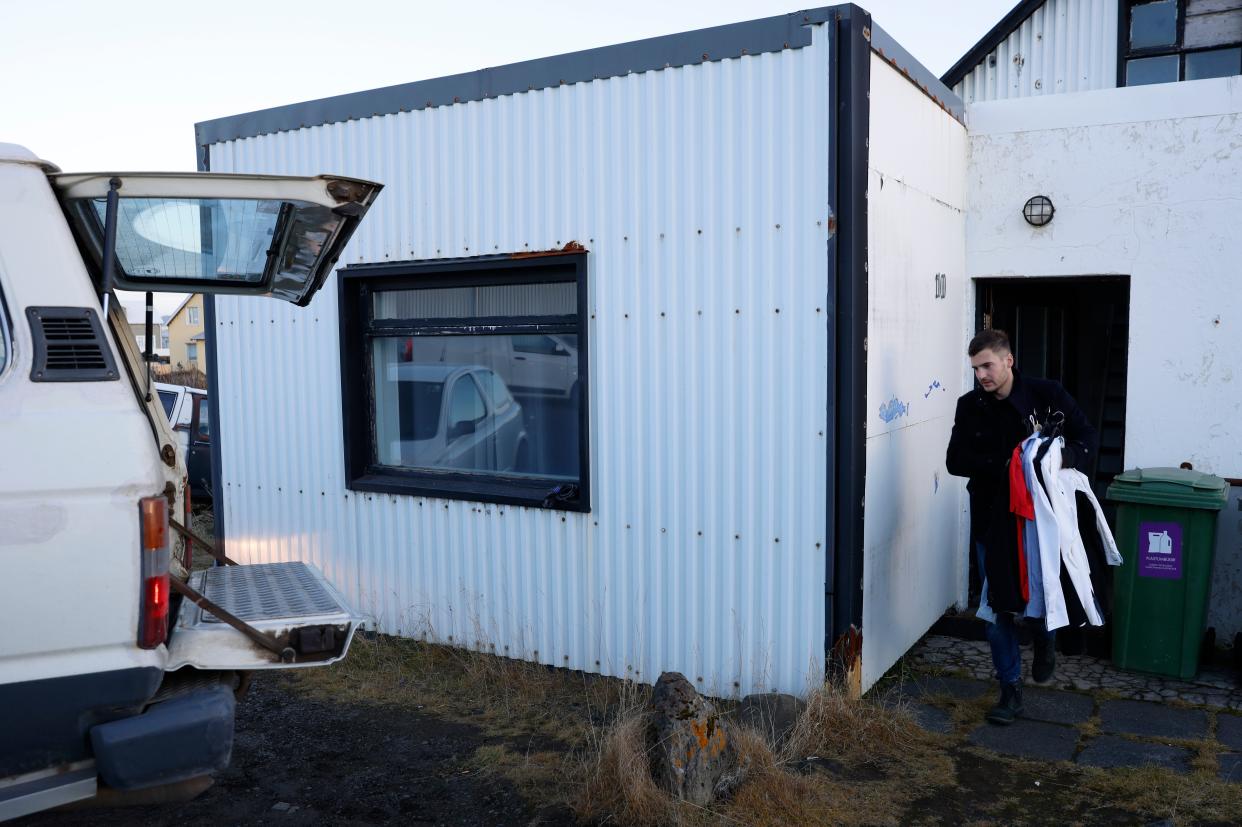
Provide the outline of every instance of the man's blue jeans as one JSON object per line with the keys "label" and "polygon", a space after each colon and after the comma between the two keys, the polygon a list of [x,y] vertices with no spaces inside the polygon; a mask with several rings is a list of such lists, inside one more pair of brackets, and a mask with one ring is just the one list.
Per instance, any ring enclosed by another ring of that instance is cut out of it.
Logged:
{"label": "man's blue jeans", "polygon": [[[988,623],[986,632],[997,677],[1002,684],[1015,683],[1021,681],[1021,657],[1019,643],[1019,632],[1014,614],[997,612],[995,623]],[[1054,645],[1055,632],[1046,630],[1039,625],[1032,624],[1032,635],[1043,637],[1048,645]],[[985,551],[983,543],[976,543],[976,553],[981,579],[985,573],[984,560]]]}

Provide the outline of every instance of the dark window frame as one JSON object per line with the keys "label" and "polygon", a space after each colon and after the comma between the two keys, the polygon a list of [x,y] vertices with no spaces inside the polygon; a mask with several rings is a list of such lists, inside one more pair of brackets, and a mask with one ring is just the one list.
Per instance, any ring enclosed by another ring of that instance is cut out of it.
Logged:
{"label": "dark window frame", "polygon": [[[351,265],[338,270],[338,292],[345,483],[351,491],[506,504],[578,512],[590,512],[589,349],[588,253],[578,252],[524,256],[495,256]],[[576,497],[551,497],[553,490],[567,484],[563,480],[509,476],[493,473],[408,469],[379,465],[375,457],[373,367],[368,344],[372,339],[390,336],[497,335],[527,333],[565,333],[578,335],[579,475]],[[532,284],[575,281],[577,290],[576,314],[554,317],[489,317],[485,318],[374,320],[372,294],[381,290],[476,286],[499,284]]]}
{"label": "dark window frame", "polygon": [[1186,65],[1186,55],[1217,50],[1242,47],[1242,41],[1216,44],[1209,46],[1187,49],[1183,48],[1187,7],[1187,0],[1177,0],[1176,43],[1169,45],[1130,49],[1129,42],[1130,37],[1132,0],[1118,0],[1118,13],[1117,87],[1122,88],[1129,88],[1127,82],[1127,65],[1130,60],[1164,56],[1178,56],[1178,73],[1177,82],[1185,81]]}

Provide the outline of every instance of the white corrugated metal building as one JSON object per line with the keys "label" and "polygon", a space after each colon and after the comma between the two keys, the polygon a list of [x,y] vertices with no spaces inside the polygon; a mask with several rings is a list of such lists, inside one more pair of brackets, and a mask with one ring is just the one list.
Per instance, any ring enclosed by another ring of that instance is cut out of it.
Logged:
{"label": "white corrugated metal building", "polygon": [[[203,166],[214,171],[290,173],[331,171],[384,182],[386,189],[341,259],[338,274],[306,310],[218,296],[210,316],[218,406],[218,512],[230,554],[248,562],[300,558],[316,562],[383,631],[478,647],[545,663],[647,680],[676,668],[710,692],[803,691],[823,673],[828,647],[851,628],[876,627],[863,649],[843,655],[857,681],[873,682],[958,596],[956,548],[961,492],[944,478],[942,453],[954,408],[952,394],[923,392],[960,374],[966,136],[954,96],[855,7],[842,6],[627,44],[207,122],[197,128]],[[470,392],[498,377],[509,390],[483,408]],[[459,386],[449,368],[473,363],[491,370]],[[463,407],[481,415],[472,426],[456,421],[459,387]],[[448,443],[473,442],[470,456],[453,456]],[[916,225],[897,246],[874,242]],[[508,396],[520,404],[524,433],[515,427]]]}
{"label": "white corrugated metal building", "polygon": [[[329,283],[308,309],[219,297],[209,313],[215,393],[217,515],[232,556],[251,561],[303,558],[317,563],[381,629],[644,682],[675,668],[714,694],[802,690],[838,664],[867,688],[949,607],[971,602],[964,487],[943,469],[956,396],[971,387],[964,342],[984,323],[1011,330],[1021,368],[1062,379],[1098,423],[1104,447],[1093,476],[1101,487],[1123,466],[1194,464],[1227,477],[1242,459],[1239,399],[1223,392],[1242,362],[1222,344],[1239,300],[1226,284],[1239,251],[1236,198],[1237,77],[1124,89],[1127,81],[1189,78],[1233,53],[1186,37],[1231,25],[1230,0],[1174,0],[1176,43],[1162,43],[1164,20],[1142,10],[1136,41],[1129,2],[1051,0],[1021,3],[940,81],[933,77],[855,6],[832,7],[255,112],[197,125],[201,166],[215,171],[350,174],[387,185]],[[1237,625],[1242,552],[1224,554],[1213,616]],[[1026,224],[1022,202],[1042,193],[1057,207],[1047,227]],[[1170,418],[1170,398],[1194,406]],[[1198,289],[1169,290],[1174,276]]]}

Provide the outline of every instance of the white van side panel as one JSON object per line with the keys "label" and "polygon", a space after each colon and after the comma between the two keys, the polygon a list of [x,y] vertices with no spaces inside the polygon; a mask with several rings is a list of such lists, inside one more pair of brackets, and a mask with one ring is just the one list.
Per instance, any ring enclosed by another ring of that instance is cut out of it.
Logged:
{"label": "white van side panel", "polygon": [[99,315],[99,302],[57,201],[42,170],[33,165],[0,163],[0,287],[9,316],[12,354],[0,380],[0,566],[0,597],[5,634],[0,637],[0,684],[139,666],[162,666],[166,652],[136,649],[139,590],[139,524],[137,498],[162,493],[164,480],[151,428],[137,405],[133,389],[123,374],[117,381],[33,383],[30,378],[34,340],[24,309],[31,306],[93,307]]}

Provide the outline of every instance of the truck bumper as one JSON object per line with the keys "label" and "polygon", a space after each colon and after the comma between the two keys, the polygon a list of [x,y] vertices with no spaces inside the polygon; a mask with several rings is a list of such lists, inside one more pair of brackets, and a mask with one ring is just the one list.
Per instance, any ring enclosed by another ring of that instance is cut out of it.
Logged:
{"label": "truck bumper", "polygon": [[221,770],[228,766],[232,748],[235,712],[234,694],[228,686],[219,685],[201,689],[151,706],[140,715],[95,726],[91,730],[91,740],[99,777],[111,788],[129,790],[175,782]]}

